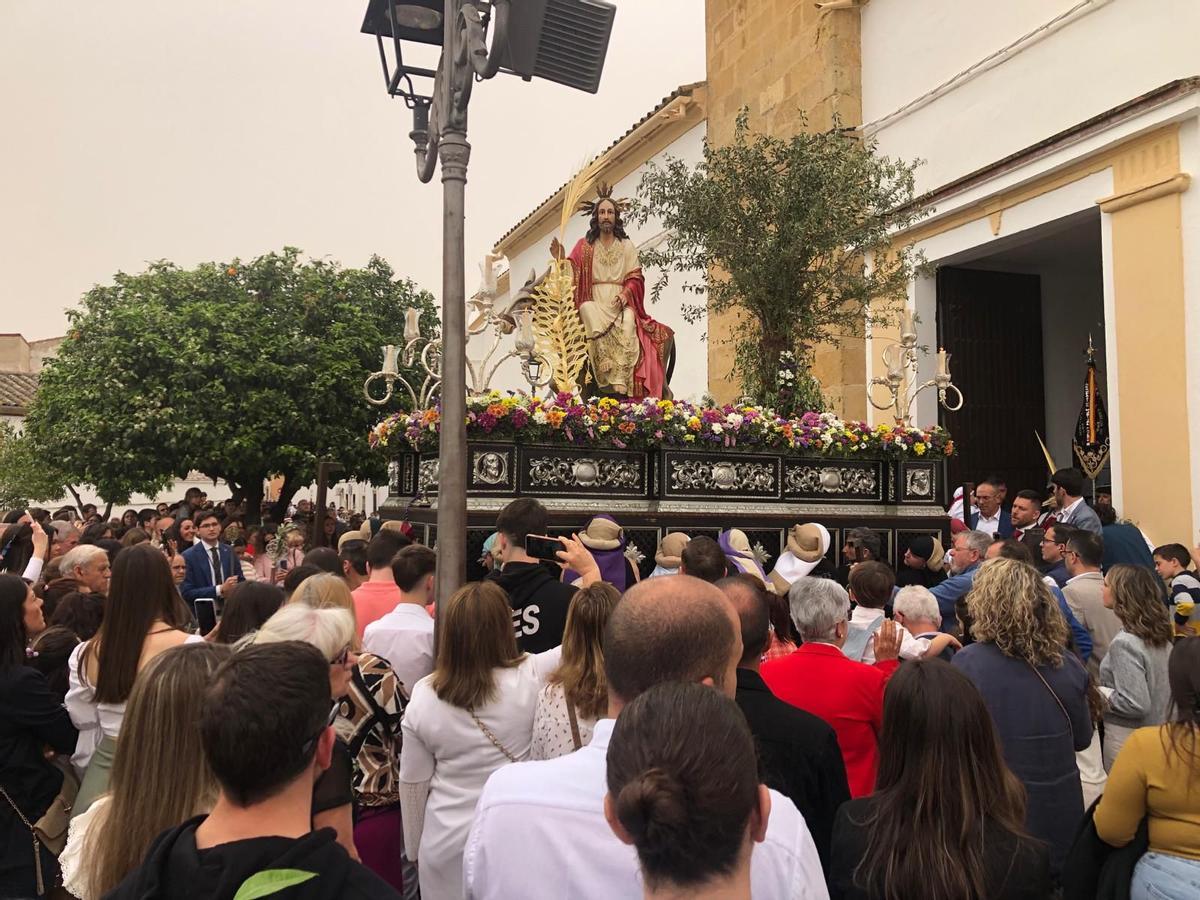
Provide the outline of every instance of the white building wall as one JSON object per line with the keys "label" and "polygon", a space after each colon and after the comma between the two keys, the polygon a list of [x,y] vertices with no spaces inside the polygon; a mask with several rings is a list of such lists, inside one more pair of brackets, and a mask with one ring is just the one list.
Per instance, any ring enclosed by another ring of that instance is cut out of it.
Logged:
{"label": "white building wall", "polygon": [[[663,291],[657,303],[651,302],[650,293],[660,272],[648,269],[644,271],[647,288],[646,309],[650,316],[674,329],[676,337],[676,363],[671,385],[676,397],[698,399],[706,391],[708,382],[707,350],[703,343],[706,327],[704,318],[692,325],[685,321],[682,310],[684,302],[695,303],[703,299],[683,291],[684,276],[672,272],[670,283]],[[554,221],[534,243],[510,260],[510,283],[513,290],[521,288],[531,271],[544,272],[550,261],[550,240],[557,235],[558,222]],[[678,158],[692,167],[702,160],[706,126],[701,123],[680,137],[650,161],[662,164],[668,156]],[[522,377],[517,361],[509,361],[498,372],[492,386],[501,389],[526,390],[528,386]],[[641,248],[660,239],[663,233],[660,223],[652,218],[644,227],[630,228],[630,236]],[[614,185],[614,197],[634,197],[642,175],[648,167],[648,162]],[[574,215],[563,243],[568,251],[587,232],[588,222],[582,215]],[[696,280],[699,276],[692,273],[687,280]]]}
{"label": "white building wall", "polygon": [[[929,191],[1172,81],[1199,74],[1200,1],[1184,0],[874,0],[861,11],[863,121],[885,155],[928,161],[918,172],[918,192]],[[975,70],[927,101],[887,121],[882,120],[974,66]],[[1036,35],[989,63],[986,58],[1035,31]],[[1078,10],[1048,29],[1049,22],[1078,6]]]}

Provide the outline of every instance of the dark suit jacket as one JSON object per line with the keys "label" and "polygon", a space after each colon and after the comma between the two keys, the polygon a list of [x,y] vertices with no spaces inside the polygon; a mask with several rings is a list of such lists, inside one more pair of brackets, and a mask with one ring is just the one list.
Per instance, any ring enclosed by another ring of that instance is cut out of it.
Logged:
{"label": "dark suit jacket", "polygon": [[[1002,505],[999,510],[999,520],[995,538],[1000,539],[1007,539],[1013,535],[1013,526],[1011,520],[1011,505]],[[965,523],[969,529],[976,529],[978,522],[978,512],[968,509],[967,516]]]}
{"label": "dark suit jacket", "polygon": [[791,799],[803,816],[827,871],[834,818],[840,805],[851,798],[843,758],[834,730],[820,718],[790,705],[775,696],[757,672],[738,667],[736,701],[746,717],[759,749],[763,780],[767,785]]}
{"label": "dark suit jacket", "polygon": [[[208,550],[202,541],[198,541],[182,553],[186,563],[185,579],[180,587],[182,596],[191,607],[194,600],[202,598],[217,598],[216,587],[213,580],[213,572]],[[235,576],[240,582],[245,580],[240,563],[234,556],[228,544],[221,542],[217,544],[222,566],[222,579]]]}

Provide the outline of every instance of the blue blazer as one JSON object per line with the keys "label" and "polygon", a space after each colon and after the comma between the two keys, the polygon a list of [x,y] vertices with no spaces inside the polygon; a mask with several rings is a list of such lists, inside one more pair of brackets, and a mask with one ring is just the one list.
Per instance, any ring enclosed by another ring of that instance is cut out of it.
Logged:
{"label": "blue blazer", "polygon": [[[200,540],[182,553],[186,563],[185,577],[180,589],[183,597],[191,606],[195,599],[208,598],[217,599],[216,586],[213,580],[212,567],[208,550]],[[229,577],[236,577],[240,583],[245,580],[240,562],[236,560],[229,545],[222,542],[217,545],[221,562],[222,576],[221,581]]]}
{"label": "blue blazer", "polygon": [[[995,536],[998,539],[1007,539],[1012,537],[1014,529],[1011,519],[1011,506],[1004,505],[1000,508],[998,526]],[[977,511],[972,511],[968,509],[967,517],[965,523],[969,529],[976,529],[979,515]]]}

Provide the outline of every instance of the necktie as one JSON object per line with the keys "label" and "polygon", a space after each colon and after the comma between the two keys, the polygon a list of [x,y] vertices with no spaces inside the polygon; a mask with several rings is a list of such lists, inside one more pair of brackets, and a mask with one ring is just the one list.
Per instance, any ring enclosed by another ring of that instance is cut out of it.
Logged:
{"label": "necktie", "polygon": [[1013,536],[1014,539],[1019,540],[1023,537],[1023,529],[1018,528],[1014,529]]}
{"label": "necktie", "polygon": [[210,550],[213,566],[214,576],[214,586],[220,584],[223,580],[223,571],[220,556],[217,547],[213,546]]}

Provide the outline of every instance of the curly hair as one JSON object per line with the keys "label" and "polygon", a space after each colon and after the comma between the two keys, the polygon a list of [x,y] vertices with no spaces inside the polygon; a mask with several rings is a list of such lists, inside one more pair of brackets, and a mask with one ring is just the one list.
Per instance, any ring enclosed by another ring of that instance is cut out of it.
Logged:
{"label": "curly hair", "polygon": [[984,563],[975,578],[972,589],[966,599],[972,622],[971,631],[976,642],[992,642],[1007,656],[1026,660],[1034,665],[1061,666],[1069,632],[1064,616],[1040,573],[1030,565],[1011,559],[997,558]]}
{"label": "curly hair", "polygon": [[1163,599],[1162,583],[1152,571],[1144,567],[1125,564],[1113,565],[1105,577],[1105,584],[1111,594],[1113,604],[1112,608],[1125,631],[1140,638],[1148,644],[1155,647],[1171,646],[1173,639],[1173,629],[1170,617],[1170,612]]}

